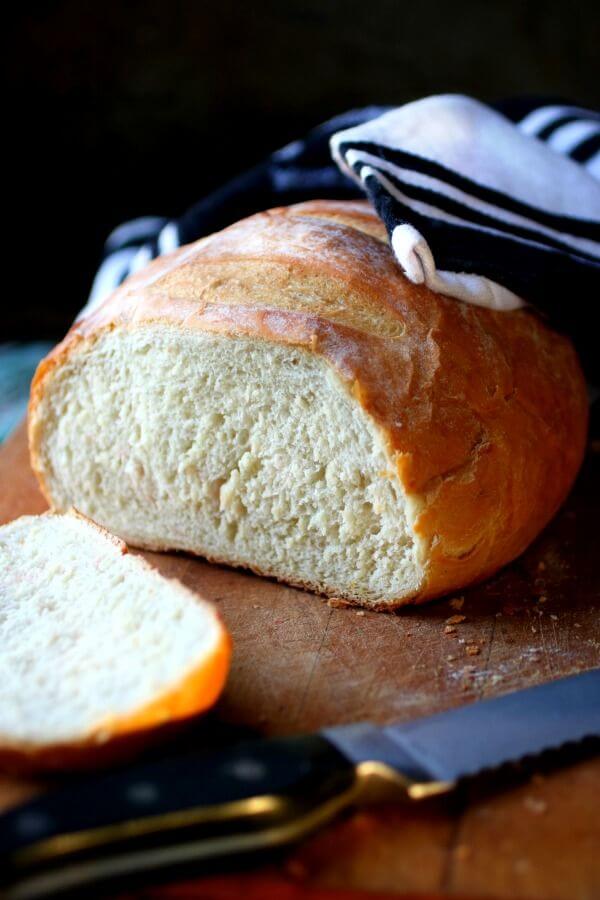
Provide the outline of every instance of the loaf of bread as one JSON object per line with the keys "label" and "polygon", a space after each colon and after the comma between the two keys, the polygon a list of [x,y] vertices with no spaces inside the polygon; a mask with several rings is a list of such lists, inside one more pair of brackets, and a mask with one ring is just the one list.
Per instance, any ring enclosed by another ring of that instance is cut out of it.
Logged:
{"label": "loaf of bread", "polygon": [[96,765],[126,756],[175,725],[212,706],[224,686],[230,658],[230,640],[213,606],[175,581],[166,579],[140,558],[128,554],[125,544],[78,514],[25,516],[0,528],[0,767],[20,772]]}
{"label": "loaf of bread", "polygon": [[31,391],[29,433],[32,464],[48,501],[56,511],[75,506],[138,548],[187,551],[361,605],[387,609],[411,601],[423,601],[486,577],[522,552],[554,514],[568,492],[583,458],[588,398],[574,347],[529,311],[496,312],[448,299],[407,281],[394,259],[382,224],[365,203],[316,201],[261,213],[155,261],[123,284],[100,308],[84,317],[39,367]]}

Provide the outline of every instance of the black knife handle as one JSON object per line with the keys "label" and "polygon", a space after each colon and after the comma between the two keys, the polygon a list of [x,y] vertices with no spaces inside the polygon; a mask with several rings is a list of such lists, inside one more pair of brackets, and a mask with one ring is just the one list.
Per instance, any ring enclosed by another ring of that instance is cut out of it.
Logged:
{"label": "black knife handle", "polygon": [[0,880],[3,898],[22,900],[71,894],[81,896],[83,888],[125,884],[134,876],[144,875],[152,880],[193,864],[199,867],[226,857],[229,864],[232,858],[293,842],[323,824],[352,801],[357,781],[354,766],[324,738],[315,735],[244,743],[207,758],[196,753],[139,765],[105,776],[77,782],[39,798],[0,817]]}

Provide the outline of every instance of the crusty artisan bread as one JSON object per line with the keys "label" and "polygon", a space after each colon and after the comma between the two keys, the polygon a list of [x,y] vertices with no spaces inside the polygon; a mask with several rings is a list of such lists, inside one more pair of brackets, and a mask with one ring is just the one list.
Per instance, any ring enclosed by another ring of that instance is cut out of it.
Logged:
{"label": "crusty artisan bread", "polygon": [[47,515],[24,517],[0,528],[0,767],[21,771],[93,765],[126,755],[170,727],[213,705],[223,686],[229,665],[230,640],[213,607],[176,581],[165,578],[140,558],[128,554],[124,543],[78,514]]}
{"label": "crusty artisan bread", "polygon": [[365,203],[316,201],[258,214],[158,260],[125,282],[99,309],[83,318],[39,367],[31,391],[29,433],[32,464],[48,501],[59,511],[73,505],[138,547],[185,550],[374,608],[390,608],[411,600],[421,601],[479,580],[520,554],[554,514],[570,488],[582,460],[587,422],[585,383],[572,345],[529,311],[495,312],[446,298],[406,280],[389,250],[383,226]]}

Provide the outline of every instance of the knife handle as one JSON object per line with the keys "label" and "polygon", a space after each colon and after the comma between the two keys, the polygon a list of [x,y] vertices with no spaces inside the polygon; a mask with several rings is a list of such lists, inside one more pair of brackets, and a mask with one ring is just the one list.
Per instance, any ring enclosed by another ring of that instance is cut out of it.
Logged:
{"label": "knife handle", "polygon": [[115,885],[120,888],[142,875],[152,879],[216,862],[291,843],[318,828],[354,800],[358,779],[353,765],[323,737],[309,736],[248,742],[209,757],[194,754],[138,765],[106,776],[74,782],[67,787],[40,797],[0,817],[0,880],[3,898],[18,900],[82,894],[82,888]]}

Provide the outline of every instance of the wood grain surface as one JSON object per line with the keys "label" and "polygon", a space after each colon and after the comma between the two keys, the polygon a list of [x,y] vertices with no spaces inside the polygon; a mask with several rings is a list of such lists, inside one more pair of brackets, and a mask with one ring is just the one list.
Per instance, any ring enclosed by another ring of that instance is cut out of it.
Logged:
{"label": "wood grain surface", "polygon": [[[214,566],[182,555],[144,554],[155,566],[216,601],[234,638],[234,664],[228,686],[214,718],[264,734],[288,734],[364,718],[380,722],[409,719],[600,665],[600,540],[600,447],[592,445],[580,478],[566,506],[526,555],[487,583],[429,605],[386,615],[332,607],[315,596],[240,572]],[[346,891],[399,895],[538,900],[590,900],[600,897],[600,759],[592,758],[511,781],[499,791],[493,783],[428,805],[397,805],[357,811],[296,848],[281,864],[240,876],[156,889],[139,897],[258,897],[343,896]],[[0,522],[46,508],[28,466],[23,427],[0,449]],[[0,782],[0,808],[7,808],[46,785],[3,778]],[[465,616],[463,621],[447,624],[451,616]]]}

